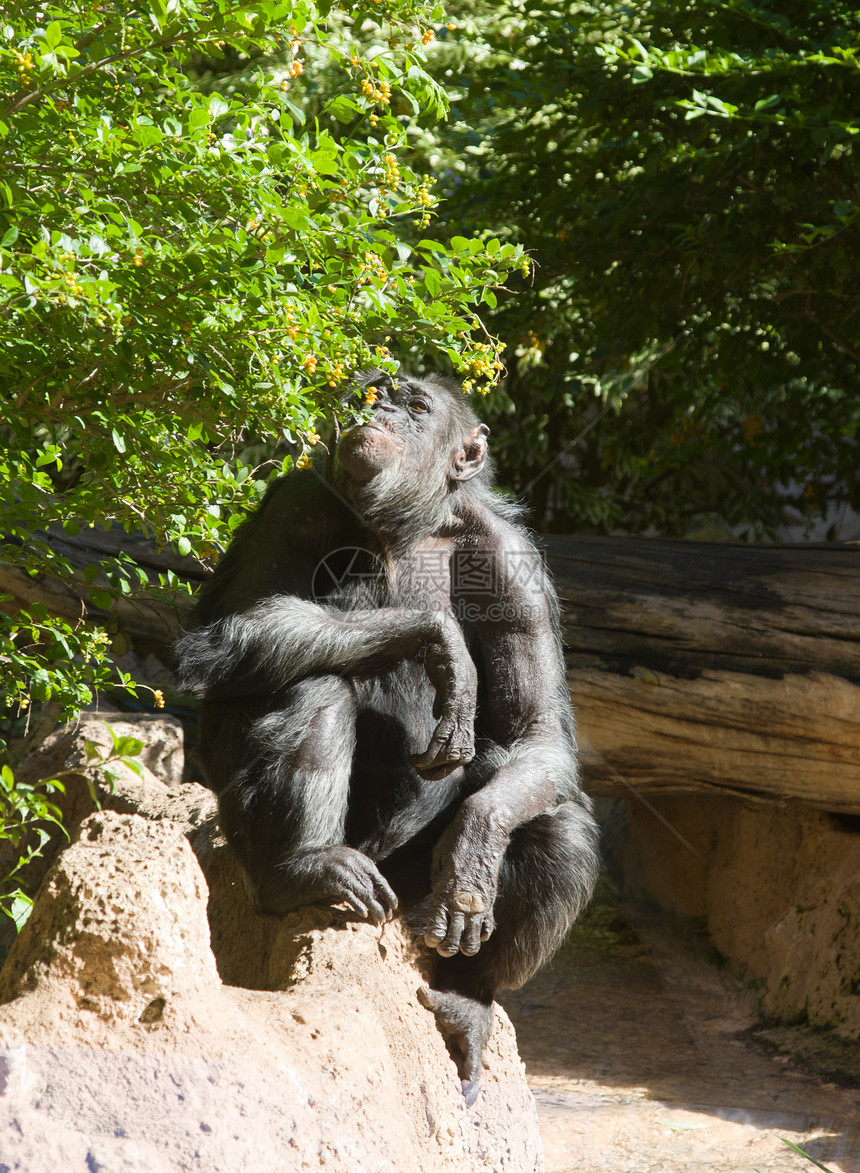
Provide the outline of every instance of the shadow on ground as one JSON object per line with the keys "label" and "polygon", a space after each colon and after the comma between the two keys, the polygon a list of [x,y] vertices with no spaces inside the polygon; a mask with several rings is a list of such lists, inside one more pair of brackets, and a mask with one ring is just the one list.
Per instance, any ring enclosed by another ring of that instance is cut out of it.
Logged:
{"label": "shadow on ground", "polygon": [[[615,897],[605,889],[555,960],[524,989],[502,999],[517,1029],[520,1050],[538,1103],[548,1173],[701,1173],[808,1173],[816,1167],[785,1145],[784,1137],[837,1173],[860,1171],[860,1089],[840,1085],[763,1046],[755,994],[728,976],[704,935],[689,928],[651,920],[633,924]],[[782,1029],[782,1045],[790,1052],[791,1046]]]}

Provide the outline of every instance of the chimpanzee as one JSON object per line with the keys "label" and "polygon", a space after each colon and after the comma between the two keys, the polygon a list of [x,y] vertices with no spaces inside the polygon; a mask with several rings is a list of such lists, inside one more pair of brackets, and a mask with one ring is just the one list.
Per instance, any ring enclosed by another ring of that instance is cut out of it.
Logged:
{"label": "chimpanzee", "polygon": [[519,987],[553,954],[592,892],[598,864],[596,825],[579,784],[572,717],[560,643],[557,600],[536,548],[518,521],[519,510],[492,489],[486,428],[457,387],[440,378],[390,377],[375,371],[365,382],[377,396],[371,418],[342,434],[325,477],[314,468],[293,472],[273,484],[256,513],[243,524],[203,592],[176,653],[183,687],[202,698],[200,756],[206,782],[218,795],[221,824],[245,871],[257,912],[277,916],[311,903],[342,903],[379,925],[400,907],[438,957],[431,986],[418,991],[456,1058],[467,1103],[475,1101],[495,992]]}

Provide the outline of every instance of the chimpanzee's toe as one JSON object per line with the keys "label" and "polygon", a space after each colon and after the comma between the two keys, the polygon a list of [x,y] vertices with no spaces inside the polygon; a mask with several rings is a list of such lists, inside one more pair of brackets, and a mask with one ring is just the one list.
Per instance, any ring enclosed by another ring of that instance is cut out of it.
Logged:
{"label": "chimpanzee's toe", "polygon": [[493,1014],[492,1005],[458,992],[449,990],[434,990],[425,986],[418,990],[419,1001],[434,1013],[438,1027],[456,1064],[461,1081],[461,1087],[467,1106],[471,1106],[478,1097],[483,1051],[491,1030]]}
{"label": "chimpanzee's toe", "polygon": [[480,1089],[480,1085],[478,1080],[467,1080],[463,1079],[461,1082],[461,1088],[465,1101],[467,1107],[471,1107],[477,1100]]}

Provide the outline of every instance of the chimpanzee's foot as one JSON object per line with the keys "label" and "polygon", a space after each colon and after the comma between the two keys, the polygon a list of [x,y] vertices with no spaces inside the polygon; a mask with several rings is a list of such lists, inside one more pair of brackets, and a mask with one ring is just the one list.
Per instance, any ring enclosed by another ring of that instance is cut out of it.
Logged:
{"label": "chimpanzee's foot", "polygon": [[479,1001],[467,995],[448,990],[440,991],[423,986],[417,992],[420,1003],[434,1012],[438,1027],[458,1068],[462,1090],[467,1105],[471,1106],[477,1098],[482,1067],[482,1054],[491,1030],[493,1018],[492,1004]]}
{"label": "chimpanzee's foot", "polygon": [[398,906],[397,896],[372,860],[359,851],[344,844],[300,852],[264,874],[260,882],[251,881],[251,898],[255,911],[260,915],[280,918],[297,908],[307,905],[348,903],[359,916],[378,926],[392,919]]}

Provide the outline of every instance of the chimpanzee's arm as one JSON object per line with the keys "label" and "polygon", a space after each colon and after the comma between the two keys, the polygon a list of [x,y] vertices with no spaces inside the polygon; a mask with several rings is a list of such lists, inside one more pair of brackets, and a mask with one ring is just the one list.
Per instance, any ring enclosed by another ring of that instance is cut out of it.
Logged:
{"label": "chimpanzee's arm", "polygon": [[375,673],[389,669],[404,660],[423,657],[426,669],[437,691],[436,715],[440,719],[427,751],[413,763],[420,770],[439,777],[474,757],[474,724],[477,680],[475,667],[467,649],[459,626],[447,612],[389,608],[344,612],[289,595],[276,595],[240,612],[185,633],[176,645],[181,686],[199,697],[213,699],[265,695],[311,675]]}
{"label": "chimpanzee's arm", "polygon": [[434,854],[433,903],[426,925],[425,940],[445,955],[476,952],[494,929],[493,911],[500,865],[515,828],[579,794],[572,718],[555,618],[555,596],[533,549],[533,575],[521,569],[519,581],[503,573],[498,576],[505,620],[494,619],[500,608],[492,609],[485,598],[478,607],[475,625],[479,636],[486,679],[486,698],[482,702],[482,733],[489,734],[495,747],[485,764],[483,785],[464,800],[456,817],[440,839]]}

